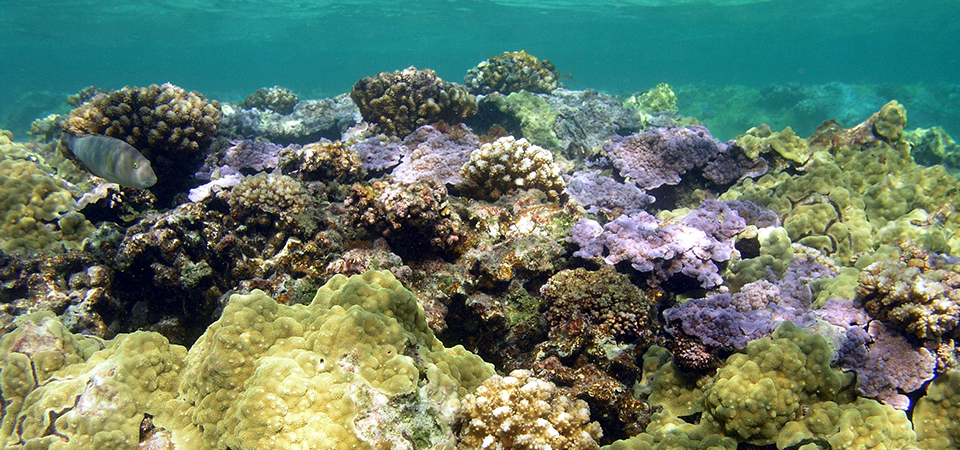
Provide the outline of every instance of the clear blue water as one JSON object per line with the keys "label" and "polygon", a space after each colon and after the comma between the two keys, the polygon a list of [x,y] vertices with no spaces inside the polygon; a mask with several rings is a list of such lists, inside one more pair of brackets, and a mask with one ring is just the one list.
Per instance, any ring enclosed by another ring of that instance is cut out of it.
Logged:
{"label": "clear blue water", "polygon": [[592,88],[613,93],[629,93],[648,89],[657,83],[761,86],[773,83],[960,83],[960,0],[778,0],[762,2],[685,0],[577,1],[472,1],[140,0],[113,2],[98,0],[5,0],[0,3],[0,127],[5,113],[27,93],[69,94],[89,85],[111,88],[168,82],[224,100],[239,99],[261,86],[284,85],[310,99],[347,92],[355,81],[366,75],[413,66],[435,69],[445,80],[461,82],[465,72],[480,61],[505,51],[524,50],[554,62],[560,72],[573,72],[566,85],[574,89]]}

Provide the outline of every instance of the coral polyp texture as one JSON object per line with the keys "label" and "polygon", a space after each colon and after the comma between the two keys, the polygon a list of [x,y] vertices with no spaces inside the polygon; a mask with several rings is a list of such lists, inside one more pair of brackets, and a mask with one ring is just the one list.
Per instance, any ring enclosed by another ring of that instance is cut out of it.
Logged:
{"label": "coral polyp texture", "polygon": [[[190,349],[170,344],[158,333],[140,331],[107,341],[68,332],[49,312],[22,316],[16,329],[0,341],[3,407],[0,440],[5,448],[116,449],[146,448],[144,441],[163,441],[168,449],[356,448],[361,449],[388,448],[409,449],[456,445],[455,426],[460,402],[493,374],[492,367],[461,347],[445,348],[430,331],[416,297],[387,272],[371,272],[352,277],[336,276],[320,289],[310,305],[282,306],[261,291],[232,296],[220,317]],[[568,415],[560,414],[562,405],[556,405],[555,428],[565,431],[564,425],[579,426],[586,415],[571,407]]]}
{"label": "coral polyp texture", "polygon": [[11,136],[5,132],[0,133],[0,215],[0,251],[15,254],[27,254],[39,251],[56,252],[80,248],[83,240],[93,232],[93,225],[77,209],[77,203],[67,183],[44,170],[41,157],[24,146],[11,142]]}
{"label": "coral polyp texture", "polygon": [[955,330],[960,322],[960,274],[955,265],[947,262],[942,256],[931,254],[915,247],[904,246],[903,253],[899,260],[885,259],[869,265],[860,273],[856,292],[858,300],[872,316],[891,326],[911,334],[920,339],[934,340]]}
{"label": "coral polyp texture", "polygon": [[461,439],[458,448],[466,450],[532,450],[555,449],[586,450],[600,448],[596,441],[603,435],[597,422],[590,422],[589,409],[585,401],[570,399],[552,383],[534,377],[530,371],[516,370],[505,377],[495,376],[483,382],[477,389],[475,394],[468,394],[463,403],[464,424],[460,434]]}
{"label": "coral polyp texture", "polygon": [[657,286],[676,275],[681,274],[696,280],[705,288],[715,287],[723,283],[717,264],[730,260],[734,250],[733,237],[746,228],[746,222],[735,211],[722,202],[710,200],[681,218],[662,221],[643,211],[631,216],[623,215],[604,225],[593,219],[581,219],[573,228],[567,242],[579,244],[580,249],[574,252],[574,256],[587,259],[597,259],[613,266],[627,260],[636,271],[652,274],[648,281],[651,286]]}
{"label": "coral polyp texture", "polygon": [[295,107],[300,100],[296,93],[287,88],[279,86],[275,86],[270,88],[262,88],[258,89],[252,93],[243,101],[243,108],[254,108],[272,111],[282,115],[287,115],[293,112]]}
{"label": "coral polyp texture", "polygon": [[401,71],[385,72],[363,78],[356,83],[351,91],[350,96],[359,108],[363,119],[378,126],[378,130],[386,134],[403,137],[411,133],[419,126],[442,122],[453,125],[462,122],[477,112],[476,98],[463,87],[455,83],[450,83],[438,78],[434,71],[427,69],[421,70],[411,67]]}
{"label": "coral polyp texture", "polygon": [[516,139],[512,136],[505,136],[492,143],[483,144],[480,148],[471,152],[469,161],[461,169],[464,189],[477,198],[495,200],[503,195],[513,193],[519,190],[538,189],[546,193],[548,197],[555,200],[559,199],[565,186],[562,176],[562,170],[555,162],[551,152],[541,147],[531,144],[525,139]]}
{"label": "coral polyp texture", "polygon": [[163,85],[151,85],[147,87],[129,87],[96,96],[72,111],[63,125],[64,131],[73,135],[102,134],[124,140],[143,154],[151,163],[158,176],[160,185],[172,189],[173,179],[182,183],[192,175],[202,151],[216,134],[222,118],[219,102],[206,100],[200,93],[187,91],[169,83]]}
{"label": "coral polyp texture", "polygon": [[471,93],[479,95],[495,92],[506,94],[523,90],[535,93],[547,93],[559,87],[559,76],[553,64],[547,60],[542,60],[522,50],[518,52],[507,52],[484,61],[468,71],[464,79],[464,84]]}

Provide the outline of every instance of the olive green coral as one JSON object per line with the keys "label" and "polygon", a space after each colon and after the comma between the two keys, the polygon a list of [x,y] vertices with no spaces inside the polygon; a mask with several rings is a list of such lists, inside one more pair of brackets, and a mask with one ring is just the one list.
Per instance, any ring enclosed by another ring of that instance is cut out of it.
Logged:
{"label": "olive green coral", "polygon": [[146,416],[162,415],[168,403],[175,397],[186,348],[170,344],[160,334],[144,332],[118,336],[107,344],[93,337],[70,334],[50,312],[38,312],[19,318],[17,329],[5,336],[0,343],[0,375],[4,404],[0,442],[6,448],[84,449],[97,448],[106,450],[134,448],[140,440],[140,426]]}
{"label": "olive green coral", "polygon": [[283,115],[291,114],[299,101],[299,97],[291,90],[287,88],[279,86],[275,86],[270,88],[265,87],[258,89],[252,93],[243,101],[243,108],[257,108],[261,110],[269,110],[277,113]]}
{"label": "olive green coral", "polygon": [[949,371],[934,379],[927,390],[927,394],[918,401],[913,413],[913,419],[920,448],[926,450],[935,450],[951,448],[956,448],[960,443],[960,371]]}
{"label": "olive green coral", "polygon": [[802,406],[834,399],[841,388],[850,381],[849,377],[831,368],[832,350],[823,336],[807,334],[789,322],[784,322],[774,333],[771,339],[760,339],[749,342],[745,352],[732,355],[717,373],[714,383],[705,390],[705,420],[716,424],[723,434],[761,445],[773,442],[784,425],[798,417]]}
{"label": "olive green coral", "polygon": [[538,93],[547,93],[559,87],[559,76],[553,64],[547,60],[542,60],[522,50],[518,52],[506,52],[483,61],[467,72],[463,83],[471,93],[479,95],[495,92],[507,94],[523,90]]}
{"label": "olive green coral", "polygon": [[29,160],[5,159],[0,155],[0,221],[0,250],[10,253],[30,253],[38,251],[60,251],[80,248],[83,240],[93,232],[93,226],[82,214],[76,211],[77,204],[71,192],[64,182],[45,172],[34,162]]}
{"label": "olive green coral", "polygon": [[22,317],[17,328],[0,340],[0,379],[3,401],[0,441],[7,448],[90,449],[115,450],[135,448],[140,441],[142,423],[166,432],[177,449],[352,448],[363,449],[386,448],[408,449],[455,445],[454,427],[461,400],[494,373],[491,366],[461,347],[445,348],[428,327],[416,296],[402,286],[389,272],[370,272],[348,278],[338,274],[319,290],[311,305],[282,306],[261,291],[232,296],[220,319],[212,324],[189,351],[150,331],[121,335],[109,342],[70,333],[48,312]]}
{"label": "olive green coral", "polygon": [[463,187],[475,197],[496,200],[502,195],[522,190],[536,188],[546,193],[548,197],[554,200],[559,199],[565,186],[560,167],[555,162],[551,152],[541,147],[531,144],[525,139],[516,139],[512,136],[505,136],[492,143],[483,144],[480,148],[472,152],[469,160],[460,171],[464,180]]}
{"label": "olive green coral", "polygon": [[526,450],[558,449],[581,450],[599,449],[597,441],[602,434],[599,424],[590,420],[589,409],[585,401],[571,399],[558,390],[554,384],[534,377],[530,371],[515,370],[506,377],[494,376],[482,383],[477,389],[475,394],[468,394],[463,405],[464,425],[460,435],[459,449]]}
{"label": "olive green coral", "polygon": [[411,67],[401,71],[385,72],[363,78],[355,84],[350,94],[351,99],[356,103],[365,121],[377,124],[378,130],[388,135],[405,137],[421,126],[442,122],[452,125],[462,122],[477,112],[476,98],[460,85],[444,81],[438,77],[434,71],[427,69],[421,70]]}

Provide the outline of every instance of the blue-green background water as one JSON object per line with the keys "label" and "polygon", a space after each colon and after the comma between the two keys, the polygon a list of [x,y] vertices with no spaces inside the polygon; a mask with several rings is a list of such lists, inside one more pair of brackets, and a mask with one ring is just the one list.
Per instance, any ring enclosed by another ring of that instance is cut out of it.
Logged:
{"label": "blue-green background water", "polygon": [[[141,0],[110,2],[99,0],[5,0],[0,3],[0,127],[20,131],[63,96],[89,85],[111,88],[169,82],[220,100],[238,100],[262,86],[283,85],[310,99],[347,92],[361,76],[413,66],[435,69],[442,78],[461,83],[466,70],[495,54],[522,49],[554,62],[560,72],[573,72],[565,86],[624,94],[648,89],[656,84],[724,86],[733,84],[756,87],[784,83],[814,85],[825,83],[916,85],[960,85],[960,0],[786,0],[722,5],[700,0],[566,1],[475,1]],[[954,135],[960,134],[960,119],[929,114],[911,115],[911,126],[944,125]],[[960,109],[960,98],[941,100],[954,103],[953,110]],[[909,98],[899,98],[913,114]]]}

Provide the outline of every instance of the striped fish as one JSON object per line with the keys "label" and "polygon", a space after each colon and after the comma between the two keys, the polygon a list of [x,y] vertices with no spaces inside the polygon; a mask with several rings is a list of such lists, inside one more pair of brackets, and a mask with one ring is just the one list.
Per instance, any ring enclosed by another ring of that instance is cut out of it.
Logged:
{"label": "striped fish", "polygon": [[121,139],[100,135],[90,135],[86,136],[74,136],[69,139],[68,146],[72,152],[86,167],[93,174],[106,180],[126,187],[139,189],[153,186],[157,181],[157,177],[152,168],[150,162],[138,150]]}

